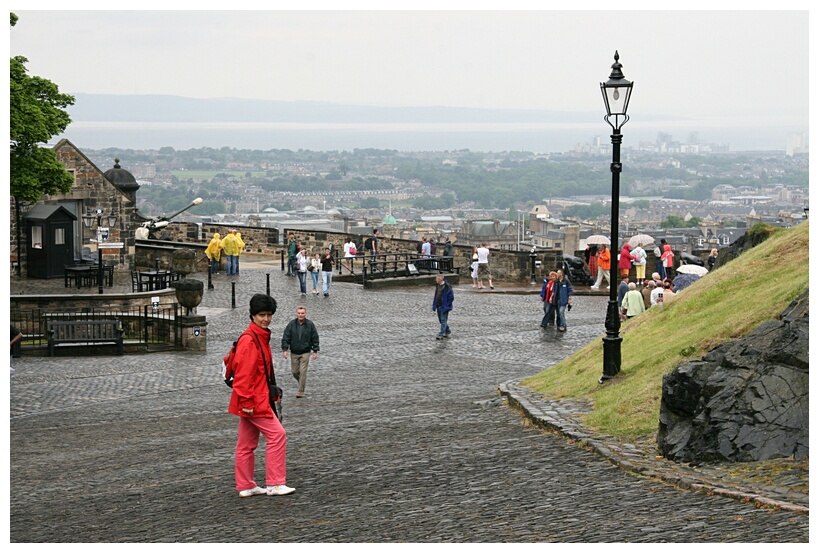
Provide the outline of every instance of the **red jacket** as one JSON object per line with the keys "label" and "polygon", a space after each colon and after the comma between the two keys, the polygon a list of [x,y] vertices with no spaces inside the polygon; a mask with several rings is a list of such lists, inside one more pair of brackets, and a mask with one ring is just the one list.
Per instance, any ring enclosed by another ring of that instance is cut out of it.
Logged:
{"label": "red jacket", "polygon": [[[262,349],[260,350],[253,336],[242,335],[238,341],[235,360],[235,370],[232,393],[229,405],[228,412],[238,416],[251,417],[270,417],[274,416],[269,400],[269,391],[265,371],[265,362],[271,370],[273,361],[269,341],[271,332],[251,322],[246,332],[254,334],[258,338]],[[249,415],[241,409],[254,409],[253,415]]]}
{"label": "red jacket", "polygon": [[661,256],[662,261],[664,267],[669,268],[673,268],[674,264],[674,254],[669,244],[664,245],[664,250]]}
{"label": "red jacket", "polygon": [[621,250],[619,259],[618,264],[618,268],[623,269],[629,269],[632,267],[632,263],[635,257],[630,253],[631,247],[630,243],[626,243]]}

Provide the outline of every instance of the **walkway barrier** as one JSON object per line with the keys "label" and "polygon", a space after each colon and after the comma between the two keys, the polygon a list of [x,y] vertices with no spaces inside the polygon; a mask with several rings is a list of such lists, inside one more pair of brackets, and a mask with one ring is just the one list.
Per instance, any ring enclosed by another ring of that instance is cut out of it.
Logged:
{"label": "walkway barrier", "polygon": [[[116,320],[121,323],[123,332],[123,342],[127,349],[134,351],[134,347],[141,351],[151,352],[156,351],[178,350],[182,348],[182,340],[180,318],[184,313],[179,303],[138,306],[127,308],[94,307],[78,309],[74,308],[59,309],[51,308],[10,309],[10,323],[21,331],[24,337],[21,346],[21,354],[46,352],[48,348],[49,324],[64,321],[97,321]],[[89,348],[90,353],[95,350]]]}
{"label": "walkway barrier", "polygon": [[394,253],[367,255],[362,261],[361,267],[362,283],[366,287],[368,281],[389,278],[413,278],[421,275],[448,274],[458,271],[453,265],[453,258],[442,256],[421,257],[413,253],[400,252]]}

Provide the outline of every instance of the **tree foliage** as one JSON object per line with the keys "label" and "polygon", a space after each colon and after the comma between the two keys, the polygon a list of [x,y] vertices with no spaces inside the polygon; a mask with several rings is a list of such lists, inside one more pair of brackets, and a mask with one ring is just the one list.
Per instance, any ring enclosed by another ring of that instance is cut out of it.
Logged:
{"label": "tree foliage", "polygon": [[[44,194],[64,193],[69,191],[73,183],[73,178],[58,161],[54,150],[38,145],[48,141],[52,136],[62,133],[71,121],[67,112],[62,109],[74,104],[74,96],[59,93],[57,85],[47,79],[29,75],[25,65],[28,60],[20,55],[10,58],[10,194],[20,200],[35,202]],[[12,27],[17,23],[17,16],[12,13],[10,19]]]}

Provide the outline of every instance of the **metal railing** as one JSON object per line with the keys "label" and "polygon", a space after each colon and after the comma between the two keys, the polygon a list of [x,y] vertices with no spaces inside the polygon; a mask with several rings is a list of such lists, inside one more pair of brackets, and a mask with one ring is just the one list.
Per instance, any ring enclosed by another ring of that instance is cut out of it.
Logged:
{"label": "metal railing", "polygon": [[161,305],[135,306],[127,308],[93,307],[83,308],[48,308],[10,309],[10,321],[24,336],[21,346],[21,351],[24,355],[27,350],[47,348],[48,340],[48,323],[54,321],[113,320],[119,320],[124,331],[123,337],[125,345],[144,347],[146,352],[181,349],[182,345],[181,327],[179,319],[182,314],[179,303]]}
{"label": "metal railing", "polygon": [[366,281],[388,278],[412,278],[420,275],[443,274],[449,274],[457,271],[453,264],[453,257],[440,256],[420,257],[414,253],[399,252],[393,253],[370,255],[366,255],[362,261],[362,283],[366,285]]}

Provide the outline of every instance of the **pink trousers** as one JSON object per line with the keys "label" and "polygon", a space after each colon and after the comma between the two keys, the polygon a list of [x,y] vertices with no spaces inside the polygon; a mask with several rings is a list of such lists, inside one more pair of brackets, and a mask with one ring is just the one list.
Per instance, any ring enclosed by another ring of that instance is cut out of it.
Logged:
{"label": "pink trousers", "polygon": [[259,433],[263,434],[266,442],[265,463],[266,486],[286,484],[286,433],[278,419],[274,417],[239,417],[238,437],[235,454],[235,473],[236,489],[240,491],[255,488],[257,485],[254,479],[255,451],[259,441]]}

